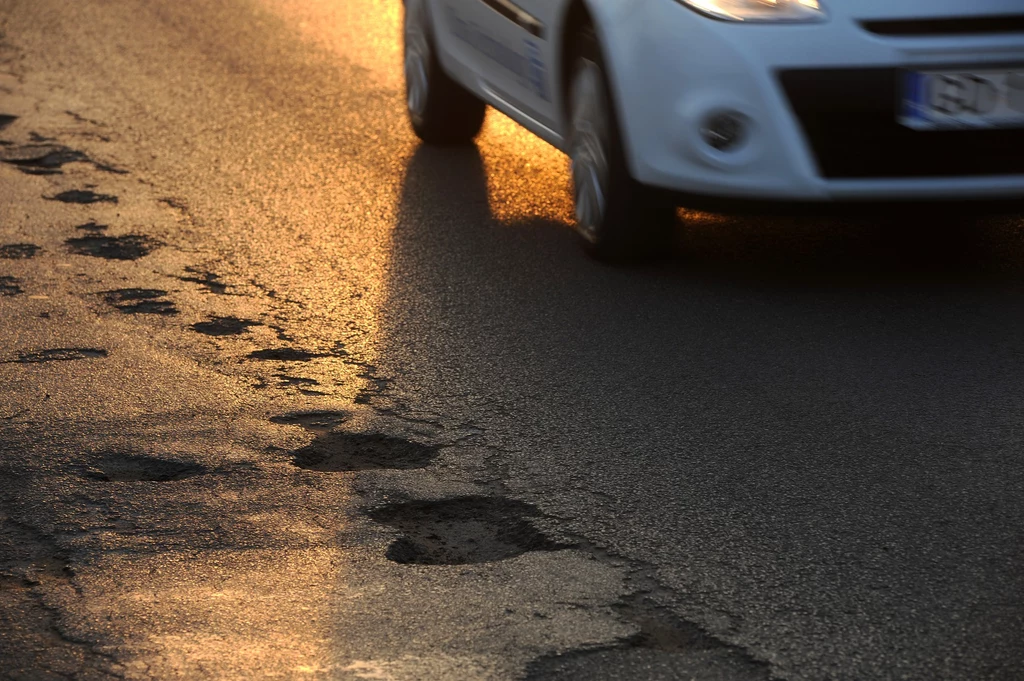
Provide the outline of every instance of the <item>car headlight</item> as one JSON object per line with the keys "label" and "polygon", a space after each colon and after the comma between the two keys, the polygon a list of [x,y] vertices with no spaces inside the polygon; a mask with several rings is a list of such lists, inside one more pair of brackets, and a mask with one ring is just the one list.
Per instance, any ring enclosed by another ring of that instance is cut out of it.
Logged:
{"label": "car headlight", "polygon": [[824,20],[825,13],[818,0],[678,0],[696,11],[717,19],[744,22],[803,22]]}

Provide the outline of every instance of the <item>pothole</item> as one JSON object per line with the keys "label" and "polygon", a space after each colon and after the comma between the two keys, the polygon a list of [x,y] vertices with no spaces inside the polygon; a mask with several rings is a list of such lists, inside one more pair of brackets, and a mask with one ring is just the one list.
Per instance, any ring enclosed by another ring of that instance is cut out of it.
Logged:
{"label": "pothole", "polygon": [[114,195],[102,194],[97,193],[90,190],[69,190],[44,199],[66,203],[83,204],[107,203],[118,204],[118,197]]}
{"label": "pothole", "polygon": [[160,246],[160,242],[144,235],[132,234],[116,237],[108,236],[97,233],[90,233],[85,236],[66,239],[65,242],[73,253],[113,260],[137,260],[147,255]]}
{"label": "pothole", "polygon": [[21,363],[25,364],[42,363],[54,361],[71,361],[107,357],[108,353],[105,349],[93,348],[56,348],[18,354],[14,360],[6,360],[2,363]]}
{"label": "pothole", "polygon": [[167,291],[156,289],[129,288],[107,291],[100,294],[105,302],[126,314],[143,314],[176,315],[178,311],[173,302],[163,298],[167,295]]}
{"label": "pothole", "polygon": [[427,467],[438,454],[438,448],[378,433],[327,432],[305,447],[291,452],[296,466],[306,469],[325,472],[358,471],[388,469],[415,469]]}
{"label": "pothole", "polygon": [[674,681],[678,679],[699,679],[703,681],[770,681],[768,665],[750,661],[743,653],[729,649],[697,650],[684,654],[674,654],[641,647],[617,646],[578,651],[537,659],[528,666],[524,678],[528,681],[573,681],[577,679],[592,681],[616,681],[637,676],[637,670],[643,670],[643,679]]}
{"label": "pothole", "polygon": [[177,279],[186,282],[194,283],[200,286],[209,292],[220,295],[225,295],[227,292],[228,285],[220,281],[221,277],[215,273],[203,271],[197,268],[187,266],[184,270],[192,276],[178,276]]}
{"label": "pothole", "polygon": [[349,413],[339,411],[320,410],[322,411],[305,411],[288,413],[271,417],[270,421],[275,424],[290,425],[297,425],[309,431],[316,433],[326,433],[349,419]]}
{"label": "pothole", "polygon": [[401,564],[454,565],[499,561],[534,551],[551,551],[568,548],[553,541],[533,526],[529,519],[541,515],[533,505],[501,497],[468,496],[434,501],[410,501],[390,505],[368,512],[368,516],[376,521],[393,527],[403,534],[388,547],[386,558]]}
{"label": "pothole", "polygon": [[260,323],[252,320],[241,319],[231,316],[213,317],[206,321],[193,324],[191,328],[198,333],[211,336],[220,336],[239,335],[245,332],[251,327],[260,325]]}
{"label": "pothole", "polygon": [[0,157],[3,162],[14,166],[26,174],[38,175],[61,174],[63,165],[70,163],[83,162],[90,162],[90,158],[82,152],[59,145],[29,145],[22,147],[18,147],[5,151]]}
{"label": "pothole", "polygon": [[313,359],[326,357],[330,355],[321,353],[317,353],[297,348],[283,347],[253,351],[249,355],[250,359],[266,361],[306,362]]}
{"label": "pothole", "polygon": [[301,393],[309,395],[323,395],[328,394],[322,391],[313,389],[320,386],[320,382],[316,379],[279,373],[274,376],[279,380],[278,386],[282,388],[295,388]]}
{"label": "pothole", "polygon": [[642,596],[635,595],[626,598],[615,607],[620,617],[636,626],[638,633],[616,644],[573,650],[536,659],[527,668],[526,678],[530,681],[588,678],[597,681],[614,681],[632,676],[638,668],[646,670],[647,678],[666,679],[693,678],[729,681],[766,681],[770,678],[768,665],[754,658],[743,649],[710,635],[695,623],[685,620]]}
{"label": "pothole", "polygon": [[11,124],[19,118],[18,116],[7,114],[0,114],[0,131],[4,130]]}
{"label": "pothole", "polygon": [[26,259],[34,257],[42,248],[34,244],[24,243],[11,244],[0,245],[0,259]]}
{"label": "pothole", "polygon": [[108,225],[100,224],[94,221],[92,221],[76,226],[74,229],[91,233],[100,233],[106,231],[109,227]]}
{"label": "pothole", "polygon": [[14,277],[8,276],[0,276],[0,296],[14,296],[23,293],[23,290],[20,286],[21,281]]}
{"label": "pothole", "polygon": [[84,475],[88,478],[108,482],[135,482],[144,481],[163,482],[180,480],[208,473],[209,469],[199,464],[142,455],[122,454],[111,454],[85,470]]}

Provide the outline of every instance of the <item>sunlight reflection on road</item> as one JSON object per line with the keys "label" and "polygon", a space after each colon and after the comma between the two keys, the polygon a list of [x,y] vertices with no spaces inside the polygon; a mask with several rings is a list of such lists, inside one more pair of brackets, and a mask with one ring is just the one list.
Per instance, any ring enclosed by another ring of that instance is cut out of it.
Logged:
{"label": "sunlight reflection on road", "polygon": [[[541,218],[565,224],[571,214],[566,156],[491,108],[483,130],[477,141],[486,173],[492,215],[501,221],[512,222]],[[400,91],[404,88],[401,39],[402,3],[376,0],[262,0],[267,9],[282,17],[307,40],[336,54],[338,59],[356,64],[371,75],[370,80],[389,90]]]}

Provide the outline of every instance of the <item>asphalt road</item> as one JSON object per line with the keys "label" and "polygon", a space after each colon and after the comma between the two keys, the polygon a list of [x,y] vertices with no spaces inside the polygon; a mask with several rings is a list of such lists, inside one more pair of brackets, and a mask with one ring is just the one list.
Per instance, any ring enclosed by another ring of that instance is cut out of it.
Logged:
{"label": "asphalt road", "polygon": [[677,253],[657,264],[612,268],[587,260],[569,227],[565,159],[493,111],[474,149],[420,148],[404,121],[398,35],[401,3],[368,0],[0,0],[0,317],[0,674],[7,678],[642,679],[1024,679],[1024,221],[1018,217],[871,216],[848,220],[727,218],[681,211]]}

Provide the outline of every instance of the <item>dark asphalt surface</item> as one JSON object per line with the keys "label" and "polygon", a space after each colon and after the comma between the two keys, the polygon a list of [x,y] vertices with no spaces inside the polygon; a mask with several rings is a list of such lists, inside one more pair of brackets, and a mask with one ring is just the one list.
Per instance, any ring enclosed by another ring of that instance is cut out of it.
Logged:
{"label": "dark asphalt surface", "polygon": [[941,679],[1024,679],[1024,246],[1022,218],[878,214],[856,219],[729,218],[681,212],[677,253],[656,264],[611,268],[587,260],[568,226],[565,159],[494,112],[474,149],[420,148],[403,120],[398,35],[401,3],[366,0],[0,0],[0,115],[0,188],[0,522],[0,648],[9,678],[206,678]]}

